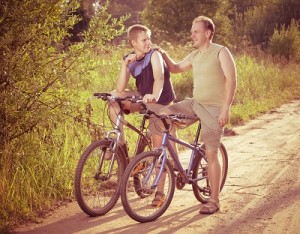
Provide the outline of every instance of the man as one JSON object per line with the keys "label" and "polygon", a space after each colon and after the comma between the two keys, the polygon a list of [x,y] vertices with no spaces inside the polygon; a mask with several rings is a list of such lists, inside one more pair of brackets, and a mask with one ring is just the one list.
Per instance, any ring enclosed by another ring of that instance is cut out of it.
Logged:
{"label": "man", "polygon": [[[138,24],[131,26],[128,30],[128,40],[134,51],[122,59],[121,64],[121,69],[117,81],[117,89],[111,92],[113,96],[123,97],[130,96],[143,96],[143,102],[146,103],[147,108],[158,113],[161,108],[173,102],[175,98],[174,90],[170,80],[170,73],[160,53],[156,50],[152,50],[151,36],[151,32],[147,27]],[[149,128],[152,134],[153,147],[160,147],[162,140],[161,136],[157,130],[155,124],[156,118],[152,117],[150,119],[150,124]],[[140,111],[141,105],[137,103],[133,103],[124,101],[124,108],[132,112]],[[119,106],[115,103],[110,104],[110,116],[112,121],[116,121],[116,115],[119,111]],[[131,74],[135,80],[137,90],[133,91],[125,90],[129,80]],[[121,133],[120,142],[126,153],[127,150],[123,126],[121,128]],[[155,194],[156,198],[153,203],[154,206],[158,201],[157,197],[161,196],[159,194]],[[175,134],[175,128],[172,133]]]}
{"label": "man", "polygon": [[202,125],[202,139],[206,146],[206,153],[208,160],[208,176],[211,187],[211,196],[207,203],[201,206],[200,211],[201,214],[211,214],[216,212],[220,209],[219,199],[221,175],[221,167],[218,158],[218,148],[220,144],[221,136],[223,128],[229,121],[230,109],[234,96],[236,88],[236,68],[234,60],[230,52],[226,47],[213,43],[212,40],[215,30],[214,22],[211,19],[204,16],[200,16],[193,20],[191,31],[191,37],[193,41],[193,45],[196,49],[180,62],[176,64],[163,50],[159,49],[171,72],[175,73],[184,72],[192,69],[193,75],[193,98],[187,99],[163,109],[159,112],[164,114],[179,113],[184,113],[188,115],[196,114],[200,118]]}

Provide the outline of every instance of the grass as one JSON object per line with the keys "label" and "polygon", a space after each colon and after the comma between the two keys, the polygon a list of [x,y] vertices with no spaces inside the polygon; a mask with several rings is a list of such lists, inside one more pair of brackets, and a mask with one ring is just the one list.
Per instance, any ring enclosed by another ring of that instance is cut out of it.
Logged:
{"label": "grass", "polygon": [[[67,117],[65,122],[49,120],[45,125],[40,126],[27,134],[6,145],[1,153],[0,164],[0,233],[8,233],[15,224],[32,219],[52,207],[59,201],[67,199],[73,199],[73,178],[76,165],[82,151],[93,140],[103,137],[105,130],[111,126],[104,110],[104,102],[90,98],[93,92],[110,91],[115,87],[115,82],[119,69],[120,58],[131,50],[125,47],[119,47],[118,49],[114,48],[109,52],[99,55],[89,56],[85,63],[93,63],[93,69],[79,76],[87,83],[82,87],[77,87],[73,92],[80,93],[79,98],[75,100],[82,110],[82,122]],[[231,113],[231,122],[228,127],[243,124],[249,120],[269,110],[293,99],[300,98],[300,81],[298,77],[300,69],[298,64],[274,62],[269,58],[253,58],[246,55],[236,56],[238,76],[238,87]],[[171,74],[178,101],[192,95],[192,83],[191,72],[179,74]],[[190,48],[184,47],[173,47],[169,45],[165,45],[171,56],[177,61],[182,58],[190,52]],[[178,131],[179,136],[187,141],[193,140],[196,125]],[[133,153],[137,136],[131,130],[126,130],[127,139],[131,153]],[[125,117],[138,127],[141,116],[137,115],[130,115]],[[89,105],[93,110],[87,114],[86,110]],[[134,87],[133,79],[131,79],[130,88]],[[72,76],[78,76],[78,74],[68,74]],[[86,64],[82,64],[83,71]]]}

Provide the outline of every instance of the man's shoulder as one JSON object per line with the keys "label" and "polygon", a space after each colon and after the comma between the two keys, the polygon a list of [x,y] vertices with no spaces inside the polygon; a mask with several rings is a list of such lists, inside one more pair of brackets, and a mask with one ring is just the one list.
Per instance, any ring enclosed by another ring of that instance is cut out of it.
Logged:
{"label": "man's shoulder", "polygon": [[226,46],[215,43],[212,43],[212,49],[213,49],[219,52],[220,51],[224,48],[226,48]]}
{"label": "man's shoulder", "polygon": [[216,43],[212,43],[211,45],[216,48],[222,48],[226,46]]}

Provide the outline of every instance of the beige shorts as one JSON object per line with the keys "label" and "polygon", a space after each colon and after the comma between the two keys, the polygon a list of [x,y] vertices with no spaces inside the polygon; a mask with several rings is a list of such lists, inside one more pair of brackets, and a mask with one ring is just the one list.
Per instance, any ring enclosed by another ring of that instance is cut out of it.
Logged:
{"label": "beige shorts", "polygon": [[[148,128],[150,132],[149,131],[150,134],[159,135],[163,132],[163,130],[157,122],[158,121],[160,121],[157,117],[152,115],[149,119],[149,123]],[[141,110],[141,104],[137,103],[132,103],[129,101],[125,101],[124,104],[125,109],[129,110],[131,114],[132,113],[137,112]],[[147,104],[146,105],[147,109],[151,110],[157,113],[163,108],[167,106],[155,103],[149,103]],[[134,96],[140,97],[142,96],[139,92],[135,91],[125,90],[124,92],[120,93],[117,94],[119,97],[123,97]],[[117,95],[115,94],[117,93],[113,92],[112,91],[113,95]]]}
{"label": "beige shorts", "polygon": [[[201,122],[201,140],[205,143],[206,147],[212,150],[216,150],[219,148],[223,129],[218,123],[218,119],[221,109],[220,107],[214,106],[204,106],[198,103],[192,98],[188,98],[180,102],[168,106],[161,109],[160,113],[178,113],[185,114],[191,116],[196,114],[199,118]],[[187,126],[191,124],[196,121],[187,122]]]}

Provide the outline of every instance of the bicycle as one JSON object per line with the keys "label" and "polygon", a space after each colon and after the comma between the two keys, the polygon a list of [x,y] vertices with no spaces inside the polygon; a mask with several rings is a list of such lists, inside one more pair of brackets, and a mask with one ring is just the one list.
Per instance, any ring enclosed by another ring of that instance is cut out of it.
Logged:
{"label": "bicycle", "polygon": [[[198,143],[201,130],[201,123],[196,116],[186,116],[181,114],[163,115],[158,115],[152,112],[162,121],[165,128],[163,135],[162,146],[158,149],[148,152],[144,152],[137,156],[130,162],[125,171],[123,177],[120,190],[122,203],[127,214],[133,219],[141,223],[153,221],[160,217],[168,208],[172,200],[175,190],[175,183],[178,190],[182,189],[185,184],[191,184],[195,198],[202,203],[206,203],[211,194],[210,185],[208,180],[207,165],[207,159],[205,153],[205,143]],[[183,119],[190,119],[199,122],[195,138],[193,143],[189,143],[170,135],[170,131],[171,125],[167,123],[167,118],[174,123],[180,124],[184,123]],[[170,140],[191,150],[191,154],[188,166],[185,170],[171,145]],[[220,189],[222,190],[227,176],[228,166],[228,155],[225,147],[222,143],[219,148],[218,154],[221,160],[222,175]],[[163,191],[164,196],[161,204],[154,206],[151,203],[159,182],[163,176],[165,181]],[[141,183],[139,188],[136,188],[133,178],[138,176]],[[143,197],[136,196],[134,191],[138,189],[144,193]],[[168,150],[174,164],[172,165],[166,151]]]}
{"label": "bicycle", "polygon": [[[108,93],[94,93],[94,97],[101,99],[109,103],[112,101],[116,102],[120,108],[117,118],[116,123],[114,123],[114,130],[108,130],[104,139],[97,140],[89,145],[84,151],[79,159],[75,174],[74,184],[75,188],[75,196],[78,204],[85,213],[93,217],[103,215],[112,209],[115,205],[120,195],[119,191],[121,178],[126,167],[130,161],[127,150],[120,146],[119,140],[121,134],[119,128],[120,124],[122,123],[129,128],[138,134],[137,146],[134,153],[134,156],[139,154],[145,150],[145,148],[151,149],[151,140],[147,133],[146,122],[150,115],[144,112],[139,129],[124,119],[124,115],[129,113],[123,109],[122,101],[130,101],[134,103],[141,103],[142,109],[146,109],[146,107],[141,100],[135,97],[129,97],[121,98],[115,97]],[[137,177],[135,180],[136,186],[138,188],[139,181]]]}

